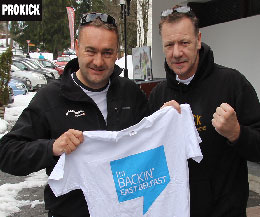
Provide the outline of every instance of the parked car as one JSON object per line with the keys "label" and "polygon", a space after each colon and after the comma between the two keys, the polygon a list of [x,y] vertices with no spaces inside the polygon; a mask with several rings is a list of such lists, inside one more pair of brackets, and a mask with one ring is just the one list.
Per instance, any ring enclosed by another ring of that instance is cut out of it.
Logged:
{"label": "parked car", "polygon": [[68,56],[72,59],[77,58],[75,50],[69,49],[65,50],[64,49],[64,53],[63,51],[62,56]]}
{"label": "parked car", "polygon": [[43,59],[38,59],[32,58],[34,59],[26,59],[24,60],[32,63],[38,67],[39,67],[45,71],[47,71],[51,73],[54,77],[56,79],[58,79],[60,76],[57,70],[52,68],[46,67],[39,61],[41,60],[45,60]]}
{"label": "parked car", "polygon": [[40,68],[41,67],[38,67],[32,63],[29,62],[24,59],[13,59],[13,65],[17,66],[20,70],[25,70],[25,71],[29,70],[35,72],[40,73],[46,78],[47,82],[48,83],[55,79],[55,76],[51,73],[45,70]]}
{"label": "parked car", "polygon": [[61,75],[63,73],[64,69],[64,68],[59,66],[55,64],[49,60],[45,59],[40,59],[37,61],[41,62],[42,65],[47,68],[51,68],[57,70],[59,75]]}
{"label": "parked car", "polygon": [[14,65],[11,65],[11,75],[12,77],[16,77],[21,78],[26,80],[27,78],[30,81],[32,86],[30,90],[37,90],[42,87],[46,85],[47,83],[47,81],[45,77],[41,74],[37,72],[33,71],[20,70],[19,68]]}
{"label": "parked car", "polygon": [[32,89],[32,85],[30,80],[27,78],[22,78],[14,76],[12,76],[12,78],[21,82],[26,86],[27,90],[31,90]]}
{"label": "parked car", "polygon": [[58,57],[55,63],[57,65],[63,68],[64,69],[66,65],[71,59],[69,56],[61,56],[59,57]]}
{"label": "parked car", "polygon": [[19,95],[26,95],[28,93],[28,89],[26,87],[24,83],[20,82],[20,81],[13,78],[11,78],[8,84],[8,86],[12,88],[14,96]]}

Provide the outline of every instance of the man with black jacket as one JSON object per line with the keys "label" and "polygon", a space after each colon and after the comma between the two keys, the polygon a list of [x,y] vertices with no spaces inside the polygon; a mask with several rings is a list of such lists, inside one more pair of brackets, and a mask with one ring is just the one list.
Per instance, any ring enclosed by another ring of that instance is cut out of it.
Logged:
{"label": "man with black jacket", "polygon": [[[82,131],[91,130],[121,130],[135,124],[148,114],[148,107],[146,98],[144,94],[135,83],[126,78],[118,77],[122,70],[115,63],[117,58],[118,42],[118,31],[114,18],[106,14],[96,13],[88,13],[83,16],[80,23],[78,40],[76,42],[76,53],[78,58],[70,61],[66,66],[61,80],[52,83],[46,87],[39,90],[28,106],[23,112],[12,130],[0,140],[0,169],[5,172],[15,175],[27,175],[31,173],[45,168],[48,176],[62,153],[71,154],[83,141],[83,136]],[[56,198],[47,184],[44,194],[45,206],[49,212],[49,216],[60,217],[85,217],[89,216],[88,209],[85,199],[81,190],[75,190],[65,195]]]}
{"label": "man with black jacket", "polygon": [[152,112],[157,111],[162,105],[167,105],[170,100],[180,103],[187,103],[191,105],[196,126],[202,141],[200,145],[203,155],[203,159],[200,164],[189,161],[190,179],[191,213],[191,217],[245,217],[249,191],[248,180],[247,160],[254,161],[260,161],[260,105],[255,90],[242,74],[235,70],[218,65],[214,63],[213,53],[209,46],[201,42],[201,34],[198,27],[198,21],[195,15],[187,6],[165,10],[162,14],[159,27],[162,40],[163,49],[166,59],[165,63],[166,81],[161,83],[154,88],[149,99],[149,105]]}

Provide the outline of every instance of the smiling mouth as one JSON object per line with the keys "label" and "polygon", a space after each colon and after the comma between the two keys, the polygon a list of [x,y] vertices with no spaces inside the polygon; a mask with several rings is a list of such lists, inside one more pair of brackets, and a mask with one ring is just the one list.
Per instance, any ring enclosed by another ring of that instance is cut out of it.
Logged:
{"label": "smiling mouth", "polygon": [[100,73],[104,71],[106,69],[100,69],[90,68],[91,70],[97,73]]}
{"label": "smiling mouth", "polygon": [[173,64],[178,68],[182,68],[184,63],[186,62],[174,62]]}
{"label": "smiling mouth", "polygon": [[180,64],[184,64],[186,62],[184,61],[181,61],[177,62],[173,62],[173,64],[180,65]]}

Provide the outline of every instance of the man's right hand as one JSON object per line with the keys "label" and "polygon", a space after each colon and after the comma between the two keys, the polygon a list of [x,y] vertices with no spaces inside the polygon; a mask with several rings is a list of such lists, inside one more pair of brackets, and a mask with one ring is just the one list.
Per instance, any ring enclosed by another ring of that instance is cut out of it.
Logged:
{"label": "man's right hand", "polygon": [[78,130],[70,129],[64,133],[57,139],[55,141],[53,144],[53,155],[55,156],[59,156],[64,153],[69,154],[72,152],[76,150],[76,149],[84,140],[83,132]]}

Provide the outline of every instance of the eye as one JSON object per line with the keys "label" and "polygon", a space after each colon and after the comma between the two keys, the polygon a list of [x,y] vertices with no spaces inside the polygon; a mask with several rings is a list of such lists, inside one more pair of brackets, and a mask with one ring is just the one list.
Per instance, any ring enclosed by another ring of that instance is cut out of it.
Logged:
{"label": "eye", "polygon": [[87,49],[86,51],[85,49],[85,53],[89,56],[91,56],[95,55],[95,51],[93,50]]}
{"label": "eye", "polygon": [[108,58],[112,56],[113,54],[113,52],[109,51],[105,51],[104,53],[103,51],[103,56],[106,58]]}
{"label": "eye", "polygon": [[187,41],[183,41],[180,43],[184,46],[190,45],[189,44],[189,42]]}
{"label": "eye", "polygon": [[167,48],[174,46],[174,43],[167,43],[167,45],[166,43],[164,47]]}
{"label": "eye", "polygon": [[174,43],[168,43],[164,45],[164,51],[167,52],[167,51],[171,51],[174,46]]}

